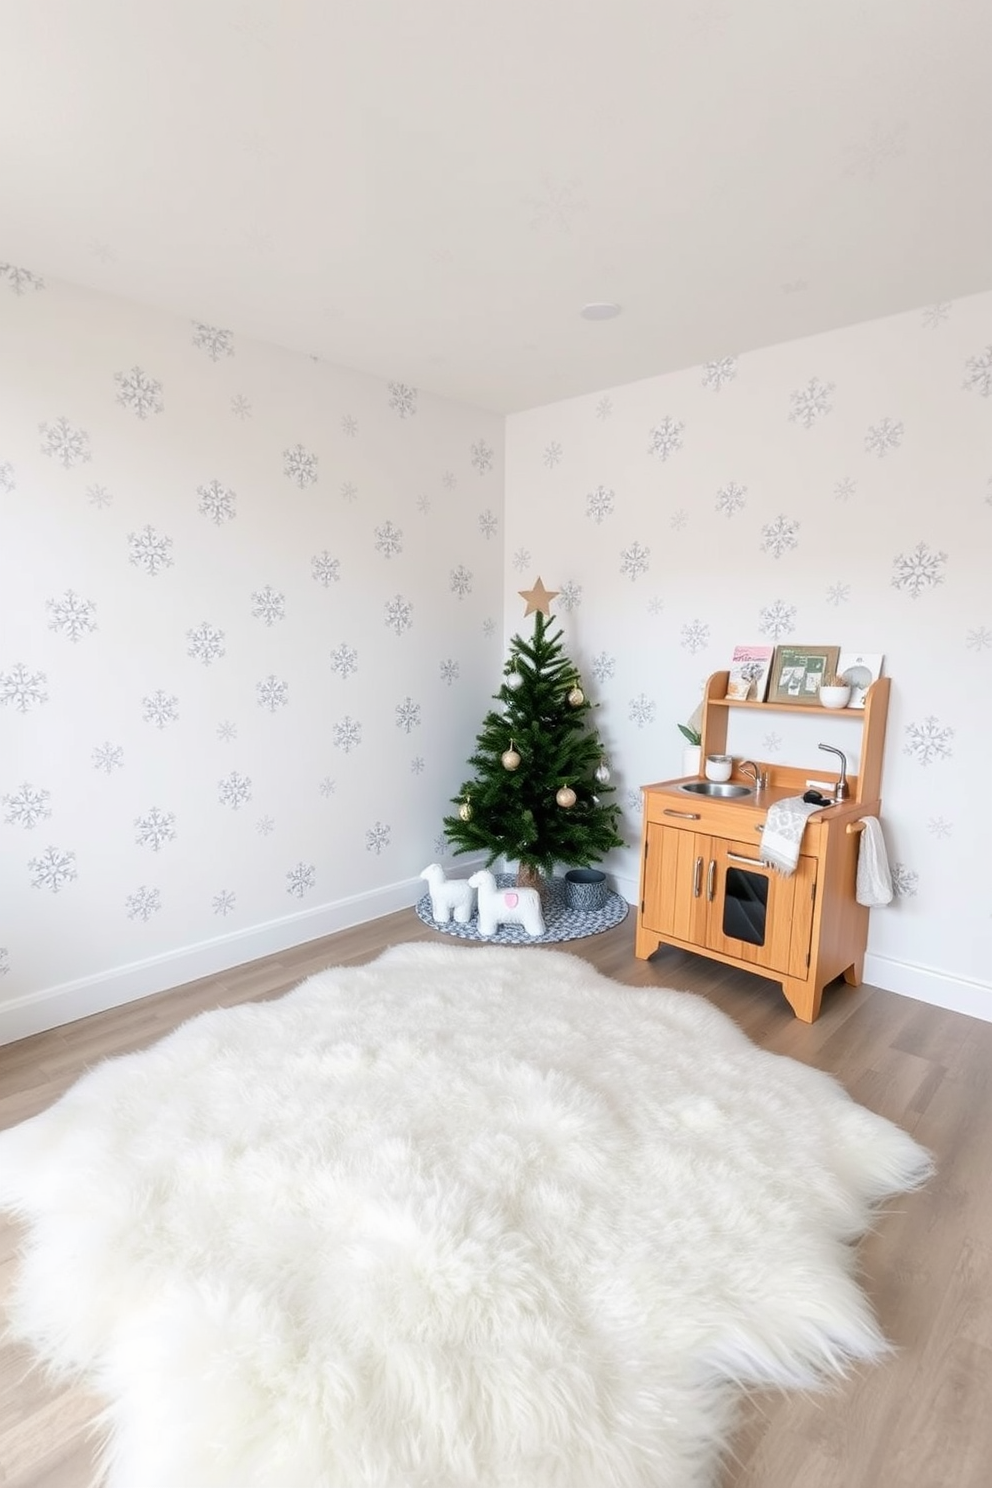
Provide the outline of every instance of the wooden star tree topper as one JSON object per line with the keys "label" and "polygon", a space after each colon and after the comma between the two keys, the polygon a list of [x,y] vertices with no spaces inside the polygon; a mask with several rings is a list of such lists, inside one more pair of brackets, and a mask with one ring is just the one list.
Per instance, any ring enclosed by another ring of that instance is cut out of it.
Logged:
{"label": "wooden star tree topper", "polygon": [[525,599],[527,603],[525,618],[535,612],[540,612],[550,618],[551,614],[551,602],[561,591],[550,591],[546,589],[540,576],[530,591],[518,591],[521,597]]}

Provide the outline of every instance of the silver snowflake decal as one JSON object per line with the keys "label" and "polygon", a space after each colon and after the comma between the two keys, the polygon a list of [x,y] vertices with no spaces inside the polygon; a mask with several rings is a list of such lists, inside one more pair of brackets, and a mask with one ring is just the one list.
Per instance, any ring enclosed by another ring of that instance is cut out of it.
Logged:
{"label": "silver snowflake decal", "polygon": [[0,279],[5,279],[11,292],[17,296],[23,296],[30,288],[36,292],[44,289],[45,285],[44,279],[24,268],[5,263],[0,263]]}
{"label": "silver snowflake decal", "polygon": [[271,627],[275,622],[285,619],[285,595],[273,589],[271,585],[266,585],[262,590],[253,592],[251,596],[251,613],[254,618],[261,619],[267,627]]}
{"label": "silver snowflake decal", "polygon": [[331,669],[344,680],[358,671],[358,651],[345,643],[341,643],[331,652]]}
{"label": "silver snowflake decal", "polygon": [[422,774],[425,768],[425,762],[422,756],[416,756],[411,762],[411,771],[415,774]]}
{"label": "silver snowflake decal", "polygon": [[481,475],[492,469],[494,462],[494,451],[483,438],[471,445],[471,464]]}
{"label": "silver snowflake decal", "polygon": [[306,893],[314,888],[316,880],[316,867],[312,864],[306,864],[300,861],[285,874],[287,882],[287,894],[302,899]]}
{"label": "silver snowflake decal", "polygon": [[522,572],[529,568],[531,561],[531,555],[530,551],[524,548],[520,548],[515,551],[512,560],[513,568],[518,572]]}
{"label": "silver snowflake decal", "polygon": [[280,707],[288,706],[288,684],[283,680],[278,679],[274,674],[270,674],[267,678],[256,684],[257,706],[268,709],[273,715]]}
{"label": "silver snowflake decal", "polygon": [[417,389],[402,382],[388,382],[388,388],[389,396],[388,405],[402,420],[417,415]]}
{"label": "silver snowflake decal", "polygon": [[894,894],[898,897],[915,897],[918,891],[919,879],[919,874],[901,863],[894,863],[891,868],[891,878]]}
{"label": "silver snowflake decal", "polygon": [[935,838],[940,839],[951,836],[953,828],[953,824],[941,816],[932,817],[928,822],[928,830]]}
{"label": "silver snowflake decal", "polygon": [[670,518],[670,527],[674,530],[679,531],[685,528],[688,522],[688,513],[684,508],[680,508],[673,513]]}
{"label": "silver snowflake decal", "polygon": [[144,817],[136,817],[133,824],[137,829],[135,837],[136,844],[150,847],[156,854],[165,843],[176,839],[177,834],[175,828],[176,816],[171,812],[164,812],[156,806],[151,809]]}
{"label": "silver snowflake decal", "polygon": [[558,596],[559,603],[558,607],[569,613],[581,605],[583,586],[570,580],[562,583]]}
{"label": "silver snowflake decal", "polygon": [[110,506],[114,499],[112,493],[105,487],[101,485],[93,485],[86,488],[86,495],[89,503],[98,509],[102,509]]}
{"label": "silver snowflake decal", "polygon": [[50,792],[46,789],[34,786],[28,782],[24,782],[18,791],[3,796],[2,801],[5,808],[4,821],[10,824],[32,829],[40,821],[51,816],[51,810],[49,806]]}
{"label": "silver snowflake decal", "polygon": [[416,498],[416,509],[423,515],[429,515],[431,508],[431,501],[429,496],[422,493]]}
{"label": "silver snowflake decal", "polygon": [[460,601],[472,592],[473,576],[463,565],[459,565],[449,574],[449,589],[458,596]]}
{"label": "silver snowflake decal", "polygon": [[421,706],[408,696],[403,701],[395,706],[396,726],[408,735],[413,728],[421,726]]}
{"label": "silver snowflake decal", "polygon": [[391,600],[385,603],[385,625],[392,630],[397,636],[410,629],[413,623],[412,617],[413,605],[398,594]]}
{"label": "silver snowflake decal", "polygon": [[167,694],[159,688],[155,693],[142,698],[143,720],[154,725],[161,730],[169,724],[178,721],[178,696]]}
{"label": "silver snowflake decal", "polygon": [[252,799],[252,782],[250,777],[241,774],[233,769],[227,776],[218,781],[218,799],[221,804],[229,807],[236,811]]}
{"label": "silver snowflake decal", "polygon": [[88,433],[69,424],[66,418],[60,417],[50,424],[44,422],[38,427],[42,437],[41,452],[54,459],[67,470],[78,464],[88,462],[91,458]]}
{"label": "silver snowflake decal", "polygon": [[596,417],[603,421],[609,418],[613,411],[613,406],[612,402],[608,396],[604,396],[598,402],[595,409]]}
{"label": "silver snowflake decal", "polygon": [[723,386],[735,379],[737,372],[737,356],[727,356],[704,364],[702,382],[702,387],[715,392],[719,392]]}
{"label": "silver snowflake decal", "polygon": [[952,306],[951,302],[939,302],[923,310],[922,323],[926,328],[936,328],[950,317]]}
{"label": "silver snowflake decal", "polygon": [[0,463],[0,492],[7,494],[14,492],[15,486],[14,467],[9,461],[4,461]]}
{"label": "silver snowflake decal", "polygon": [[966,360],[966,374],[963,384],[964,390],[975,391],[983,397],[992,397],[992,344],[988,344],[980,354]]}
{"label": "silver snowflake decal", "polygon": [[443,486],[447,489],[453,489],[457,484],[457,479],[454,473],[449,470],[445,470],[441,478]]}
{"label": "silver snowflake decal", "polygon": [[231,742],[237,739],[237,725],[230,721],[226,720],[220,723],[217,728],[216,733],[218,739],[223,742]]}
{"label": "silver snowflake decal", "polygon": [[730,518],[745,507],[748,488],[732,481],[717,490],[716,494],[715,509]]}
{"label": "silver snowflake decal", "polygon": [[332,777],[326,776],[319,782],[318,790],[321,796],[327,799],[336,793],[336,782]]}
{"label": "silver snowflake decal", "polygon": [[213,914],[225,917],[236,909],[236,895],[232,892],[223,890],[212,899]]}
{"label": "silver snowflake decal", "polygon": [[230,357],[234,355],[233,332],[229,330],[215,327],[193,321],[194,330],[192,340],[192,344],[206,353],[212,361],[216,362],[223,357]]}
{"label": "silver snowflake decal", "polygon": [[345,481],[340,488],[340,494],[343,500],[349,503],[353,503],[358,497],[358,488],[352,481]]}
{"label": "silver snowflake decal", "polygon": [[261,837],[266,837],[272,833],[275,829],[275,822],[272,817],[267,815],[260,818],[256,824],[256,831]]}
{"label": "silver snowflake decal", "polygon": [[347,754],[362,744],[362,726],[360,722],[346,715],[344,719],[334,725],[332,731],[333,745]]}
{"label": "silver snowflake decal", "polygon": [[234,519],[236,515],[236,493],[231,489],[225,487],[216,479],[196,488],[199,498],[198,511],[219,526],[223,523]]}
{"label": "silver snowflake decal", "polygon": [[47,675],[42,672],[32,672],[22,663],[16,663],[10,672],[0,673],[0,703],[7,705],[11,703],[16,710],[24,714],[36,703],[44,703],[48,701],[48,694],[43,685],[47,682]]}
{"label": "silver snowflake decal", "polygon": [[98,628],[93,617],[96,606],[92,601],[83,599],[70,589],[59,599],[49,599],[44,603],[51,617],[48,624],[49,629],[65,636],[73,642],[77,642],[84,636],[93,632]]}
{"label": "silver snowflake decal", "polygon": [[911,595],[914,600],[926,589],[932,589],[943,582],[944,576],[942,571],[947,558],[945,553],[931,551],[925,543],[921,541],[911,553],[898,555],[893,561],[894,574],[891,580],[892,586]]}
{"label": "silver snowflake decal", "polygon": [[851,589],[851,585],[838,582],[828,588],[826,596],[827,602],[836,607],[850,599]]}
{"label": "silver snowflake decal", "polygon": [[283,451],[284,464],[283,469],[284,475],[302,490],[318,480],[318,456],[306,450],[302,444],[298,443],[296,445]]}
{"label": "silver snowflake decal", "polygon": [[9,952],[6,947],[0,947],[0,976],[8,974],[10,969]]}
{"label": "silver snowflake decal", "polygon": [[45,888],[56,894],[68,883],[73,881],[78,877],[75,852],[60,849],[50,844],[37,858],[29,859],[28,866],[32,874],[32,887]]}
{"label": "silver snowflake decal", "polygon": [[225,639],[225,632],[203,620],[198,627],[186,631],[187,643],[187,655],[199,661],[205,666],[211,665],[213,661],[221,658],[226,654]]}
{"label": "silver snowflake decal", "polygon": [[142,885],[133,893],[125,897],[125,905],[126,914],[129,919],[147,922],[153,914],[158,912],[162,909],[160,890]]}
{"label": "silver snowflake decal", "polygon": [[487,509],[478,516],[478,524],[480,532],[484,538],[488,540],[495,536],[498,531],[499,525],[496,515],[491,510]]}
{"label": "silver snowflake decal", "polygon": [[683,443],[684,423],[667,416],[649,430],[650,441],[648,452],[665,461],[674,453],[682,449]]}
{"label": "silver snowflake decal", "polygon": [[615,493],[613,489],[600,485],[586,495],[586,516],[600,525],[607,516],[613,513],[615,506]]}
{"label": "silver snowflake decal", "polygon": [[127,539],[130,550],[129,562],[153,577],[166,568],[173,566],[174,560],[170,551],[173,545],[172,538],[159,534],[151,525],[147,525],[138,532],[128,533]]}
{"label": "silver snowflake decal", "polygon": [[391,828],[377,820],[373,827],[365,831],[365,849],[378,855],[389,845]]}
{"label": "silver snowflake decal", "polygon": [[388,521],[381,526],[375,528],[375,549],[383,556],[388,559],[403,552],[402,531],[394,526],[392,522]]}
{"label": "silver snowflake decal", "polygon": [[561,462],[563,451],[561,444],[557,441],[553,441],[546,446],[543,455],[543,462],[547,468],[552,469]]}
{"label": "silver snowflake decal", "polygon": [[102,770],[109,776],[117,769],[123,768],[124,760],[124,748],[107,740],[103,745],[95,747],[91,756],[93,769]]}
{"label": "silver snowflake decal", "polygon": [[778,559],[785,553],[796,548],[798,543],[799,522],[791,520],[781,514],[772,522],[762,526],[762,538],[760,549]]}
{"label": "silver snowflake decal", "polygon": [[654,595],[649,601],[647,606],[648,612],[651,616],[655,617],[663,613],[665,606],[664,601],[659,595]]}
{"label": "silver snowflake decal", "polygon": [[648,572],[651,548],[636,541],[621,551],[620,573],[634,581],[642,574]]}
{"label": "silver snowflake decal", "polygon": [[143,421],[152,413],[161,413],[164,408],[162,393],[162,385],[139,367],[135,366],[127,373],[120,372],[115,374],[114,379],[118,386],[116,401]]}
{"label": "silver snowflake decal", "polygon": [[966,639],[967,648],[979,652],[985,649],[992,648],[992,629],[982,626],[968,631]]}
{"label": "silver snowflake decal", "polygon": [[332,558],[326,549],[320,554],[311,557],[311,574],[314,581],[327,588],[333,583],[340,581],[340,559]]}
{"label": "silver snowflake decal", "polygon": [[781,750],[783,742],[781,736],[773,732],[769,732],[763,737],[762,746],[765,751],[771,754],[776,754]]}
{"label": "silver snowflake decal", "polygon": [[832,411],[833,405],[829,402],[830,395],[834,390],[835,384],[822,382],[814,376],[803,388],[795,390],[790,394],[791,411],[788,416],[789,421],[800,423],[808,430],[813,427],[817,420]]}
{"label": "silver snowflake decal", "polygon": [[343,433],[349,438],[353,438],[357,435],[359,427],[357,419],[352,414],[346,414],[341,417],[340,426]]}
{"label": "silver snowflake decal", "polygon": [[856,483],[851,477],[844,477],[835,484],[833,488],[833,494],[835,499],[846,502],[855,494],[856,488]]}
{"label": "silver snowflake decal", "polygon": [[680,626],[680,645],[692,655],[708,646],[710,637],[710,625],[696,619]]}
{"label": "silver snowflake decal", "polygon": [[942,726],[936,716],[930,715],[924,719],[922,723],[913,723],[906,725],[904,731],[907,737],[903,752],[925,767],[937,760],[950,758],[953,753],[951,742],[955,731],[951,728]]}
{"label": "silver snowflake decal", "polygon": [[786,605],[783,601],[777,600],[770,605],[763,607],[759,612],[759,632],[775,640],[788,636],[794,631],[797,611],[795,606]]}
{"label": "silver snowflake decal", "polygon": [[629,700],[628,707],[628,719],[639,728],[654,722],[656,714],[656,703],[649,699],[643,692],[636,697]]}
{"label": "silver snowflake decal", "polygon": [[448,658],[440,662],[439,667],[440,679],[449,686],[459,678],[460,672],[459,662]]}
{"label": "silver snowflake decal", "polygon": [[879,459],[884,458],[889,451],[898,448],[902,442],[904,431],[904,423],[885,417],[876,425],[869,426],[864,439],[864,445],[866,452],[875,454]]}
{"label": "silver snowflake decal", "polygon": [[488,617],[483,621],[482,628],[483,635],[491,639],[496,633],[496,622],[492,617]]}
{"label": "silver snowflake decal", "polygon": [[234,394],[230,401],[230,411],[237,418],[242,421],[246,421],[252,417],[252,405],[250,400],[243,394]]}
{"label": "silver snowflake decal", "polygon": [[591,668],[592,675],[601,683],[610,679],[615,675],[616,667],[616,659],[603,650],[594,657]]}

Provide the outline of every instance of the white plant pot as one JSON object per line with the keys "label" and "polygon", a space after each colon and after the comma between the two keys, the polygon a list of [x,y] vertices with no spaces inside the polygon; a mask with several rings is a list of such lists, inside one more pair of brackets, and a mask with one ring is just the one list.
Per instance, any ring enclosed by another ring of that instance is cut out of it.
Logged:
{"label": "white plant pot", "polygon": [[700,773],[700,764],[701,746],[686,745],[683,749],[682,758],[682,776],[698,777]]}
{"label": "white plant pot", "polygon": [[822,706],[833,709],[841,709],[846,707],[850,699],[852,688],[848,685],[841,686],[820,686],[819,691],[819,700]]}

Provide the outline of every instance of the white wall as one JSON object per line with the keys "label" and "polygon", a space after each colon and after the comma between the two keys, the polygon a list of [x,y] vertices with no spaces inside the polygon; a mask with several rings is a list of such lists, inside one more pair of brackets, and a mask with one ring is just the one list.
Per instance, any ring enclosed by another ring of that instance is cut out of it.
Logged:
{"label": "white wall", "polygon": [[[568,644],[601,708],[599,719],[626,806],[627,849],[608,864],[634,898],[641,783],[681,774],[678,722],[688,719],[708,673],[727,665],[734,644],[788,640],[882,653],[893,684],[883,779],[883,822],[898,894],[893,906],[872,913],[866,978],[877,985],[992,1017],[987,775],[992,674],[992,294],[986,294],[520,413],[507,420],[507,600],[533,571],[562,593],[557,606]],[[820,740],[854,748],[850,722],[801,721],[789,729],[773,714],[734,751],[815,767]]]}
{"label": "white wall", "polygon": [[[438,833],[498,679],[502,657],[503,419],[82,290],[0,275],[0,1040],[32,1031],[415,901],[420,868],[445,852]],[[299,480],[287,474],[287,451],[303,450]],[[147,386],[147,401],[128,390],[132,377]]]}

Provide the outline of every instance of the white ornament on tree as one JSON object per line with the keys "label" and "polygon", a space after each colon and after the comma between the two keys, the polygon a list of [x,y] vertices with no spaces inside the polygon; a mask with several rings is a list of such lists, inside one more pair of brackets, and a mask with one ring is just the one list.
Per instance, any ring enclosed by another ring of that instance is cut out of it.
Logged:
{"label": "white ornament on tree", "polygon": [[523,686],[523,677],[518,671],[514,670],[506,676],[504,685],[511,691],[517,691]]}

